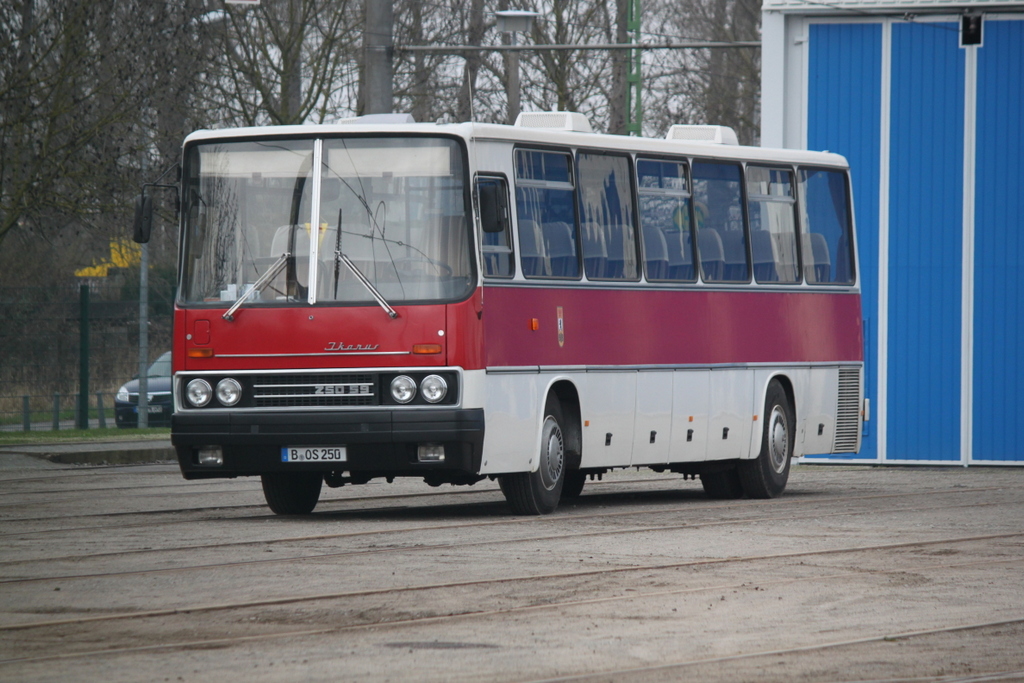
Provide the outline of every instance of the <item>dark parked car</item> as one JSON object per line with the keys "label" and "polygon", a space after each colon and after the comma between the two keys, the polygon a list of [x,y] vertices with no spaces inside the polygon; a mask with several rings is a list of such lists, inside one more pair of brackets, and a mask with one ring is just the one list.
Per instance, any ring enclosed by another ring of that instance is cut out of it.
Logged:
{"label": "dark parked car", "polygon": [[[173,409],[171,377],[171,352],[166,352],[150,365],[147,374],[148,426],[169,426]],[[135,378],[121,386],[115,397],[115,416],[117,426],[123,428],[134,428],[138,426],[138,407],[139,379]]]}

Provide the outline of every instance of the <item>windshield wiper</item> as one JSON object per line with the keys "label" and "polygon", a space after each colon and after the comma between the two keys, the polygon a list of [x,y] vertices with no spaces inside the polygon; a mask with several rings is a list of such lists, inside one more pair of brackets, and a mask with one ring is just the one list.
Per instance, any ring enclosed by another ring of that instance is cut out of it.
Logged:
{"label": "windshield wiper", "polygon": [[390,318],[394,319],[398,317],[397,313],[369,280],[340,249],[335,251],[335,263],[343,262],[369,292]]}
{"label": "windshield wiper", "polygon": [[224,320],[233,321],[233,315],[246,300],[255,293],[259,292],[280,273],[289,261],[292,253],[285,251],[279,258],[248,290],[244,292],[222,316]]}
{"label": "windshield wiper", "polygon": [[339,267],[342,261],[370,293],[391,319],[397,318],[397,313],[369,280],[341,250],[341,239],[343,224],[343,216],[342,209],[339,209],[337,234],[334,255],[334,298],[337,299],[337,291],[339,279]]}

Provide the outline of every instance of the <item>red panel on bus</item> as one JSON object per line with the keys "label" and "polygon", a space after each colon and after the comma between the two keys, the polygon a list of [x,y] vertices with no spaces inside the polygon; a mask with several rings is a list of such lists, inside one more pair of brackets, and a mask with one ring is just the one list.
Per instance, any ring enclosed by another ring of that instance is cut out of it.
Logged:
{"label": "red panel on bus", "polygon": [[483,369],[482,291],[479,287],[468,300],[447,306],[447,333],[448,364],[466,369]]}
{"label": "red panel on bus", "polygon": [[[445,304],[396,307],[399,316],[393,320],[378,306],[350,307],[240,308],[231,322],[222,318],[225,309],[178,309],[175,316],[175,371],[261,369],[441,366],[446,365],[449,342]],[[414,346],[419,346],[429,353],[413,353]],[[207,338],[207,344],[196,343]]]}
{"label": "red panel on bus", "polygon": [[666,291],[582,288],[499,287],[484,288],[484,310],[485,362],[488,367],[555,366],[711,365],[716,364],[855,362],[863,360],[863,346],[859,295],[855,293],[742,291]]}

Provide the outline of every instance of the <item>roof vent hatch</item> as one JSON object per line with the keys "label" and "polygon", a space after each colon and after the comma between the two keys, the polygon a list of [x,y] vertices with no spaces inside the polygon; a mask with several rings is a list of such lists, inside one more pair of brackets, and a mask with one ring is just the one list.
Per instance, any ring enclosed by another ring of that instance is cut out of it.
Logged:
{"label": "roof vent hatch", "polygon": [[585,115],[577,112],[557,111],[553,112],[524,112],[519,114],[514,125],[518,127],[555,129],[569,131],[589,133],[593,132],[590,122]]}
{"label": "roof vent hatch", "polygon": [[731,127],[718,125],[672,125],[665,139],[717,144],[738,145],[738,139],[735,132]]}

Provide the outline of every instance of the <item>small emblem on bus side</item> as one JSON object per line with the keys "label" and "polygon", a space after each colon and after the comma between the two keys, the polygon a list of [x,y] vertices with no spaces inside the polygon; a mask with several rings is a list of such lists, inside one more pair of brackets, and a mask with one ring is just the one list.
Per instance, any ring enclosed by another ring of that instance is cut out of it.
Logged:
{"label": "small emblem on bus side", "polygon": [[329,342],[324,350],[330,352],[366,351],[371,351],[377,349],[380,345],[346,344],[343,342]]}

